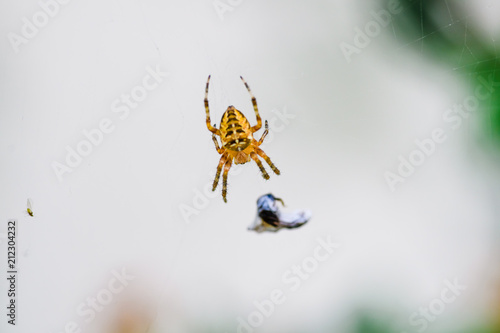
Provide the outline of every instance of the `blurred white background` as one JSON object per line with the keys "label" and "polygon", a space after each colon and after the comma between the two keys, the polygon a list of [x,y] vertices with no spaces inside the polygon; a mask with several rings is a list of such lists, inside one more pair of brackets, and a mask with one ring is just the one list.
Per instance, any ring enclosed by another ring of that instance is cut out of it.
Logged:
{"label": "blurred white background", "polygon": [[[407,319],[414,312],[440,296],[445,280],[457,279],[468,288],[428,328],[429,333],[447,331],[481,321],[489,307],[498,232],[498,168],[477,145],[478,113],[471,114],[456,131],[442,118],[445,111],[471,94],[467,81],[453,70],[437,65],[400,41],[400,31],[389,25],[348,62],[340,48],[342,42],[353,44],[356,29],[373,20],[370,11],[385,8],[385,4],[365,1],[232,1],[220,0],[231,9],[218,14],[214,1],[73,1],[60,5],[57,13],[15,52],[9,32],[22,36],[23,20],[41,11],[40,3],[32,1],[1,3],[0,142],[1,165],[0,180],[0,233],[6,233],[8,219],[18,219],[18,322],[14,328],[1,319],[1,332],[63,332],[67,322],[75,320],[84,331],[98,332],[97,321],[87,325],[76,312],[78,305],[107,286],[113,270],[125,269],[137,278],[130,283],[153,294],[154,301],[169,305],[159,309],[158,318],[167,318],[172,307],[192,326],[223,326],[234,333],[238,316],[246,318],[255,308],[253,301],[267,299],[274,288],[284,290],[286,299],[262,325],[258,332],[323,332],[336,327],[338,332],[350,332],[354,314],[359,308],[382,312],[393,329],[414,332]],[[228,204],[221,201],[220,188],[203,201],[196,193],[211,185],[219,158],[205,124],[203,101],[206,77],[212,75],[209,97],[212,119],[217,124],[228,105],[234,105],[255,124],[250,98],[238,76],[244,76],[256,97],[262,118],[274,121],[273,139],[262,146],[282,173],[265,182],[254,162],[246,164],[229,177]],[[256,199],[267,192],[283,198],[289,209],[311,209],[314,217],[303,228],[259,235],[246,230],[256,213]],[[413,141],[427,139],[439,127],[447,137],[413,174],[391,191],[383,174],[397,171],[400,155],[407,158],[417,147]],[[283,273],[313,254],[318,237],[329,237],[342,245],[293,293],[283,281]],[[67,146],[73,149],[107,117],[114,127],[81,163],[59,181],[52,163],[66,164]],[[467,5],[468,20],[493,47],[498,33],[498,5],[489,0]],[[142,84],[149,67],[169,74],[122,120],[112,104]],[[1,270],[6,270],[6,243],[2,240]],[[26,214],[26,198],[32,198],[34,218]],[[102,321],[114,305],[110,305],[96,316]],[[2,277],[2,304],[7,304],[5,281]],[[277,116],[285,112],[291,115],[287,123]],[[197,213],[182,215],[188,206]]]}

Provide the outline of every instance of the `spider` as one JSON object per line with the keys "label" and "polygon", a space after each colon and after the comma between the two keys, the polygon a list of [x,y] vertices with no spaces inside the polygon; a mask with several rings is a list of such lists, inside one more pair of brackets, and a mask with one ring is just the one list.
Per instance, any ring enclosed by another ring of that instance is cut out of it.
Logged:
{"label": "spider", "polygon": [[[244,79],[240,76],[251,97],[252,102],[257,120],[257,125],[251,127],[246,117],[232,105],[228,107],[222,117],[219,129],[211,125],[208,98],[209,83],[211,75],[209,75],[206,83],[205,96],[204,102],[206,111],[206,122],[208,130],[212,133],[212,138],[218,153],[222,155],[217,167],[217,172],[213,184],[212,192],[216,190],[222,169],[224,168],[223,176],[222,193],[223,200],[227,203],[226,195],[227,193],[227,177],[233,161],[237,164],[243,164],[249,162],[251,159],[255,161],[259,168],[264,179],[270,179],[269,175],[263,166],[258,156],[265,160],[275,174],[279,175],[280,171],[274,165],[269,158],[259,146],[263,143],[264,139],[268,133],[268,123],[266,119],[265,124],[265,130],[258,142],[252,135],[262,127],[262,121],[258,111],[256,100]],[[222,147],[219,146],[216,135],[220,137]]]}

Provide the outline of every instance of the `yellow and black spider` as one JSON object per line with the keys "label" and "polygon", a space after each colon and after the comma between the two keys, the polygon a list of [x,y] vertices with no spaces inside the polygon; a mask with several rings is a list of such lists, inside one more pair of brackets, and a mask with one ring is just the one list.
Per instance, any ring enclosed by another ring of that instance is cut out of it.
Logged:
{"label": "yellow and black spider", "polygon": [[[265,130],[258,142],[252,135],[262,127],[262,121],[258,111],[256,100],[244,79],[240,76],[251,97],[252,102],[257,120],[257,125],[251,127],[246,117],[232,105],[228,107],[221,119],[220,128],[218,129],[211,125],[208,98],[208,93],[210,78],[210,74],[207,80],[204,100],[206,112],[206,122],[208,130],[212,133],[212,138],[218,153],[222,155],[219,162],[216,175],[214,181],[212,191],[215,191],[219,181],[221,171],[224,166],[222,195],[224,202],[227,202],[226,196],[227,192],[227,177],[234,158],[236,164],[243,164],[253,159],[259,167],[263,177],[267,180],[269,176],[258,157],[263,158],[269,165],[275,174],[279,175],[280,171],[276,168],[267,155],[259,147],[268,133],[268,124],[266,119],[265,124]],[[220,137],[222,147],[219,146],[216,135]]]}

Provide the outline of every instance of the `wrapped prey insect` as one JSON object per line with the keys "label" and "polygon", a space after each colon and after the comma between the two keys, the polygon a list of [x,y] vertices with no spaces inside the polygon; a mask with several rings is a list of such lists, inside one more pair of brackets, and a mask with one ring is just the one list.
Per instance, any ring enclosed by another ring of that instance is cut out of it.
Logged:
{"label": "wrapped prey insect", "polygon": [[278,205],[278,201],[285,207],[283,200],[281,198],[277,198],[270,193],[257,198],[257,215],[252,224],[248,228],[248,230],[252,230],[260,233],[266,231],[276,232],[279,230],[284,228],[289,229],[297,228],[302,226],[308,222],[312,215],[311,211],[307,210],[296,210],[290,213],[281,211]]}

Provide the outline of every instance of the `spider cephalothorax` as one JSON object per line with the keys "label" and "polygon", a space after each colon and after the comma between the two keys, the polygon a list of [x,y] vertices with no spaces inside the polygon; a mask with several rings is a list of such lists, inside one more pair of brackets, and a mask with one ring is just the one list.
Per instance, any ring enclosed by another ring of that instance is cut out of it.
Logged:
{"label": "spider cephalothorax", "polygon": [[[265,160],[278,176],[281,172],[276,168],[267,155],[259,147],[268,133],[268,124],[266,119],[265,124],[265,130],[258,142],[252,135],[262,127],[262,121],[258,111],[256,100],[251,91],[248,85],[240,75],[240,77],[251,96],[251,98],[257,120],[257,125],[251,127],[246,117],[238,110],[233,106],[229,106],[221,118],[220,128],[218,129],[211,125],[208,98],[208,93],[210,77],[208,75],[205,92],[206,123],[209,131],[212,132],[212,138],[218,153],[222,155],[219,162],[215,179],[213,185],[213,192],[218,184],[222,168],[224,168],[223,177],[223,187],[222,192],[223,200],[227,202],[226,196],[227,192],[227,177],[234,158],[235,164],[243,164],[253,159],[256,163],[265,179],[269,179],[269,175],[260,161],[259,156]],[[216,135],[220,137],[222,147],[219,146]]]}

